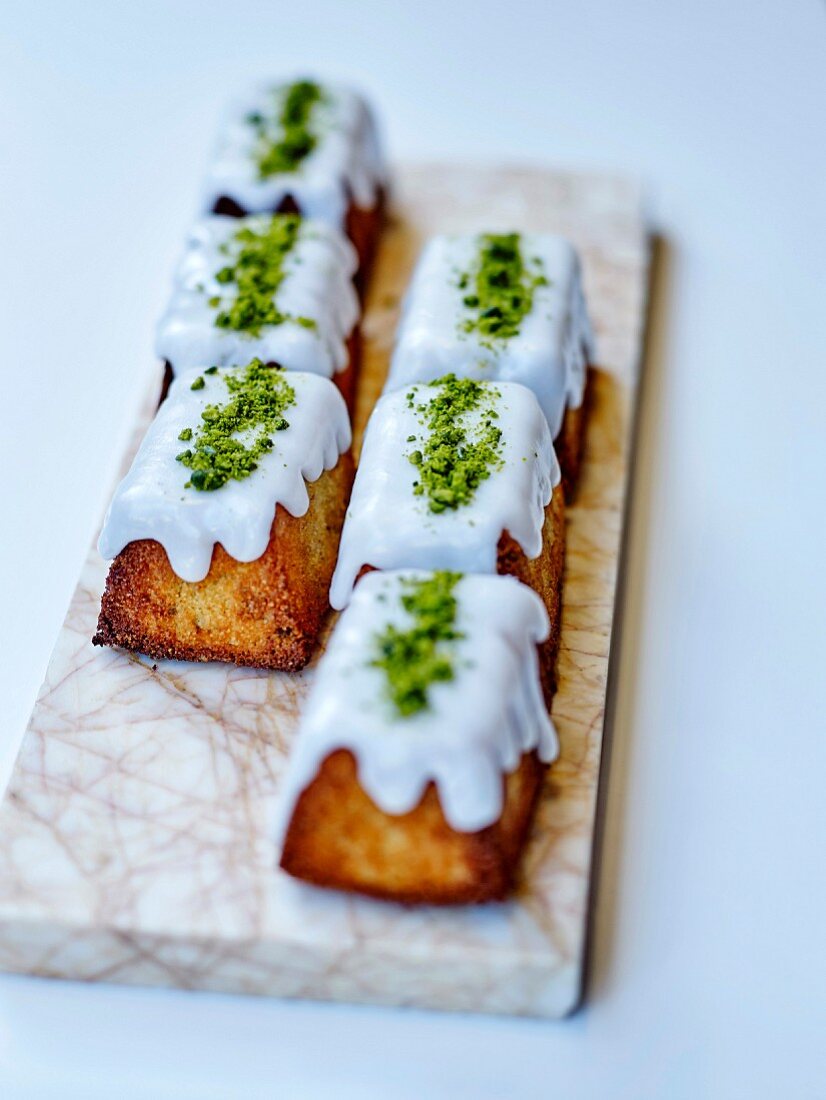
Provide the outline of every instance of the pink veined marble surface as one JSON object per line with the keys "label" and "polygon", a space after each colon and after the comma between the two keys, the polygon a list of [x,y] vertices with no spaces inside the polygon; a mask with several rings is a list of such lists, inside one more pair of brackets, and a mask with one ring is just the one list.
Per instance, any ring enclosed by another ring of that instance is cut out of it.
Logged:
{"label": "pink veined marble surface", "polygon": [[90,646],[106,569],[95,550],[88,558],[55,649],[0,812],[0,968],[51,976],[488,1012],[560,1016],[577,1004],[581,983],[616,582],[647,283],[648,247],[636,187],[617,178],[431,164],[403,170],[371,287],[365,320],[366,348],[355,428],[359,432],[381,387],[401,295],[422,239],[434,231],[523,228],[557,231],[570,236],[582,251],[586,288],[600,349],[582,483],[576,505],[570,509],[558,693],[552,709],[563,749],[545,784],[518,891],[508,903],[473,908],[415,909],[328,893],[300,885],[276,869],[275,829],[280,776],[313,668],[297,676],[211,665],[158,662]]}

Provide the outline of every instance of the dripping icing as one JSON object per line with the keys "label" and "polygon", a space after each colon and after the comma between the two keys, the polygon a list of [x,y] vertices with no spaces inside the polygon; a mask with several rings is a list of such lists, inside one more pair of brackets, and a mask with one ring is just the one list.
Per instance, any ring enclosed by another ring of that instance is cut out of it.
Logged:
{"label": "dripping icing", "polygon": [[436,784],[445,818],[458,831],[476,831],[497,821],[503,808],[503,776],[515,770],[523,754],[536,749],[544,762],[549,763],[558,755],[558,742],[541,693],[536,645],[548,636],[548,617],[540,597],[512,577],[465,576],[455,585],[456,612],[455,679],[431,685],[431,706],[408,717],[398,718],[384,695],[383,672],[372,665],[372,637],[390,621],[402,630],[410,624],[399,597],[405,579],[429,576],[419,571],[368,574],[360,583],[351,604],[338,623],[319,666],[291,753],[282,791],[280,828],[285,829],[300,793],[310,784],[327,756],[338,749],[349,749],[356,758],[360,785],[381,810],[401,815],[416,807],[430,780]]}
{"label": "dripping icing", "polygon": [[[154,539],[164,547],[174,572],[186,582],[200,582],[209,571],[214,545],[220,542],[229,555],[239,562],[255,561],[266,551],[277,504],[294,516],[304,515],[309,505],[306,483],[316,481],[324,470],[332,469],[350,444],[350,427],[344,400],[332,382],[311,374],[292,372],[286,376],[295,394],[295,403],[289,410],[289,428],[278,432],[274,448],[260,457],[257,468],[242,480],[230,480],[214,492],[197,492],[184,488],[188,472],[177,459],[182,449],[181,434],[199,423],[203,412],[214,399],[213,385],[193,386],[204,375],[197,371],[176,378],[148,430],[127,475],[117,487],[103,524],[98,546],[104,559],[114,559],[127,544],[142,539]],[[242,368],[221,367],[209,379],[216,384],[228,373],[239,373]]]}
{"label": "dripping icing", "polygon": [[[348,364],[347,341],[359,317],[359,303],[351,280],[357,265],[355,249],[338,231],[320,222],[301,219],[295,241],[282,260],[282,278],[273,294],[273,305],[286,322],[262,327],[256,334],[215,324],[219,313],[232,305],[233,286],[220,274],[235,263],[244,244],[237,237],[246,230],[256,234],[264,233],[275,221],[296,216],[258,215],[240,219],[221,216],[204,217],[193,227],[174,276],[171,301],[157,328],[156,353],[178,373],[206,363],[229,365],[257,357],[266,362],[276,362],[291,370],[307,371],[330,378]],[[311,327],[289,319],[305,318],[313,322]]]}
{"label": "dripping icing", "polygon": [[533,287],[530,310],[520,319],[519,332],[503,340],[491,340],[486,334],[467,329],[468,309],[464,302],[468,289],[461,286],[463,273],[472,272],[478,260],[480,236],[436,236],[429,241],[421,255],[405,298],[385,392],[401,389],[411,383],[429,381],[448,373],[480,380],[520,382],[534,391],[556,439],[567,407],[578,408],[584,397],[587,365],[593,358],[593,338],[582,290],[579,260],[572,246],[564,239],[546,234],[520,234],[523,255],[541,263],[541,281]]}
{"label": "dripping icing", "polygon": [[[363,565],[389,570],[403,568],[444,569],[470,573],[496,573],[498,544],[503,532],[508,531],[530,559],[540,554],[545,510],[561,477],[547,423],[534,396],[527,388],[514,383],[485,384],[486,390],[496,394],[497,424],[501,431],[501,464],[479,483],[471,499],[460,507],[432,514],[425,497],[414,492],[419,469],[407,458],[411,448],[420,446],[422,423],[416,407],[439,392],[427,384],[384,395],[376,404],[366,430],[361,457],[341,537],[338,561],[329,593],[332,606],[339,609],[346,605]],[[403,443],[412,436],[416,443]]]}

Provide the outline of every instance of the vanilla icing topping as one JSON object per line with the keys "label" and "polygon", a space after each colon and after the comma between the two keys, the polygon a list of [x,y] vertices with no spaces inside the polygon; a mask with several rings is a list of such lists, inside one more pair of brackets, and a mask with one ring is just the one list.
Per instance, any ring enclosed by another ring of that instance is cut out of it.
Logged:
{"label": "vanilla icing topping", "polygon": [[306,483],[316,481],[324,470],[332,469],[350,445],[351,433],[345,402],[335,384],[310,373],[292,372],[287,375],[296,400],[286,411],[287,429],[273,433],[273,449],[259,458],[257,468],[241,480],[231,480],[215,491],[201,492],[185,487],[191,473],[176,458],[185,447],[180,433],[197,425],[206,406],[226,401],[227,389],[221,378],[241,368],[225,367],[206,377],[202,388],[192,389],[192,382],[201,377],[196,371],[175,378],[166,399],[149,428],[130,469],[117,488],[105,518],[98,545],[104,559],[114,559],[127,544],[142,539],[156,540],[164,547],[173,571],[186,582],[198,582],[208,574],[215,543],[220,543],[231,557],[243,563],[257,560],[267,548],[277,504],[294,516],[305,515],[309,505]]}
{"label": "vanilla icing topping", "polygon": [[326,757],[338,749],[349,749],[355,757],[361,786],[380,809],[389,814],[404,814],[417,806],[429,782],[435,783],[446,820],[456,831],[473,832],[493,824],[503,812],[503,777],[515,770],[524,754],[535,750],[547,764],[558,756],[558,740],[546,709],[540,685],[536,645],[548,636],[548,616],[539,596],[511,576],[464,576],[453,589],[457,602],[456,627],[461,636],[453,642],[455,678],[430,686],[428,708],[401,718],[385,695],[384,673],[373,664],[375,635],[391,623],[406,630],[411,619],[400,603],[405,579],[429,576],[419,570],[400,573],[372,573],[365,576],[336,627],[322,659],[292,748],[281,794],[282,829],[286,827],[302,791],[313,781]]}
{"label": "vanilla icing topping", "polygon": [[[547,423],[533,393],[520,384],[503,382],[483,386],[489,390],[499,416],[495,422],[501,429],[501,461],[478,486],[469,502],[436,514],[429,510],[427,498],[414,492],[419,474],[408,455],[419,446],[426,431],[417,408],[437,395],[440,388],[422,384],[384,395],[377,403],[368,423],[356,478],[343,529],[337,565],[331,585],[330,602],[338,610],[347,604],[360,569],[366,564],[384,570],[407,568],[458,570],[467,573],[496,573],[498,542],[507,530],[530,559],[540,555],[545,509],[561,476]],[[485,414],[486,403],[483,409],[462,415],[470,424]]]}
{"label": "vanilla icing topping", "polygon": [[364,99],[353,91],[339,85],[323,85],[323,99],[313,107],[312,125],[317,141],[314,149],[291,171],[261,179],[256,158],[257,132],[248,120],[251,115],[276,116],[290,85],[260,85],[235,105],[225,123],[214,158],[207,172],[203,197],[205,210],[212,210],[220,197],[229,197],[250,213],[274,211],[288,196],[294,200],[302,214],[342,229],[351,199],[358,207],[369,208],[375,206],[378,188],[386,181],[375,119]]}
{"label": "vanilla icing topping", "polygon": [[478,236],[436,236],[430,240],[423,251],[406,294],[385,392],[396,390],[415,382],[426,382],[450,372],[473,379],[520,382],[535,392],[555,439],[560,430],[566,407],[578,408],[583,401],[588,361],[593,359],[593,338],[582,289],[579,258],[571,245],[562,238],[545,234],[520,234],[521,249],[528,261],[538,260],[545,281],[533,289],[531,309],[521,321],[517,335],[497,341],[466,329],[470,314],[464,302],[468,289],[461,286],[461,276],[474,269],[483,239]]}
{"label": "vanilla icing topping", "polygon": [[[255,357],[284,366],[288,370],[308,371],[328,378],[348,366],[347,340],[359,316],[359,302],[351,279],[358,265],[354,248],[339,231],[321,222],[302,219],[295,244],[283,259],[284,277],[272,299],[285,321],[264,327],[257,334],[216,326],[216,315],[233,298],[234,288],[218,281],[217,274],[235,260],[242,248],[236,234],[245,227],[261,233],[270,222],[271,215],[257,215],[239,219],[213,215],[198,221],[189,234],[184,253],[175,272],[171,300],[157,328],[156,353],[178,373],[203,364],[229,365],[243,363]],[[299,317],[313,322],[313,326],[298,322]],[[218,298],[221,305],[210,305]]]}

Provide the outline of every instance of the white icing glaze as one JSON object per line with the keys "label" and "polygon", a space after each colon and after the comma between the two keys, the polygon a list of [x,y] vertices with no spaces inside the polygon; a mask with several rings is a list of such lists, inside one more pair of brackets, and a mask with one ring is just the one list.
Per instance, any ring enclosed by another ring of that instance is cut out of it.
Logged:
{"label": "white icing glaze", "polygon": [[305,216],[317,218],[341,230],[351,198],[358,207],[369,208],[375,205],[378,187],[384,185],[385,175],[375,119],[363,98],[350,89],[334,84],[322,85],[327,98],[313,108],[311,127],[318,137],[318,144],[294,171],[260,179],[255,158],[256,133],[245,117],[251,112],[260,112],[268,117],[278,111],[278,100],[273,98],[285,93],[290,83],[276,85],[260,85],[234,106],[225,122],[214,158],[207,172],[203,198],[205,210],[210,211],[220,197],[227,196],[251,213],[273,211],[286,197],[291,197]]}
{"label": "white icing glaze", "polygon": [[190,385],[197,371],[176,378],[149,428],[130,469],[117,488],[106,515],[98,545],[104,559],[114,558],[128,543],[142,539],[156,539],[165,549],[174,572],[185,581],[198,582],[208,574],[214,545],[220,542],[229,555],[242,563],[257,560],[267,548],[277,504],[294,516],[306,514],[309,504],[306,482],[316,481],[323,471],[332,468],[350,445],[351,433],[345,402],[333,383],[316,375],[296,372],[287,376],[297,401],[284,412],[290,427],[274,434],[275,447],[258,460],[258,468],[243,480],[231,480],[215,491],[183,489],[191,472],[175,459],[186,445],[178,439],[182,428],[195,428],[201,421],[201,412],[210,403],[222,404],[229,396],[221,377],[237,368],[223,368],[207,378],[205,388],[193,391]]}
{"label": "white icing glaze", "polygon": [[[219,283],[214,276],[236,258],[241,246],[234,237],[241,228],[263,229],[269,224],[270,215],[259,215],[241,219],[209,215],[194,225],[174,277],[173,295],[157,329],[156,352],[178,373],[203,364],[229,365],[248,362],[253,357],[283,365],[286,369],[312,372],[329,378],[346,367],[348,360],[346,342],[359,316],[359,302],[351,279],[358,265],[355,250],[339,231],[321,222],[303,220],[294,246],[282,262],[285,276],[273,299],[279,311],[292,317],[307,317],[316,323],[312,329],[290,320],[263,328],[257,335],[216,327],[215,315],[232,301],[234,286]],[[214,295],[222,299],[217,309],[207,303]]]}
{"label": "white icing glaze", "polygon": [[535,749],[548,764],[558,756],[558,741],[541,693],[536,645],[548,636],[548,617],[540,597],[512,577],[466,575],[453,589],[458,604],[456,626],[465,636],[454,643],[454,680],[430,685],[428,709],[400,718],[385,695],[385,672],[372,666],[375,634],[391,622],[404,630],[411,620],[399,602],[403,577],[426,577],[420,570],[401,573],[370,573],[360,583],[351,604],[338,623],[322,659],[292,749],[282,791],[281,830],[288,824],[298,797],[316,775],[323,760],[336,749],[349,749],[356,758],[360,785],[382,811],[399,815],[414,809],[431,779],[436,784],[445,818],[454,829],[468,833],[490,826],[500,817],[503,806],[503,776],[515,770],[523,754]]}
{"label": "white icing glaze", "polygon": [[472,268],[478,256],[479,236],[434,236],[424,248],[406,295],[385,392],[399,389],[413,382],[426,382],[450,372],[473,378],[518,382],[528,386],[536,395],[556,439],[567,407],[580,407],[584,396],[587,362],[593,359],[593,339],[582,290],[579,259],[572,246],[565,239],[545,234],[521,234],[521,247],[525,260],[537,255],[542,261],[548,285],[535,288],[531,311],[524,317],[517,336],[488,345],[475,333],[466,333],[461,326],[469,315],[462,298],[469,292],[458,287],[459,274]]}
{"label": "white icing glaze", "polygon": [[[416,406],[440,393],[439,388],[423,385],[384,395],[376,404],[367,427],[360,462],[342,534],[338,560],[329,595],[333,608],[345,607],[362,565],[371,565],[378,569],[418,568],[455,570],[468,573],[496,573],[497,549],[502,532],[508,531],[530,559],[541,553],[544,512],[560,474],[547,422],[534,395],[523,385],[502,382],[485,386],[500,395],[495,401],[502,433],[501,450],[502,465],[480,483],[472,500],[456,509],[434,514],[429,510],[427,496],[414,496],[413,487],[420,474],[406,456],[422,445],[426,432],[415,409],[408,406],[407,394],[413,392]],[[479,421],[480,411],[463,414],[463,422],[471,426]],[[413,434],[417,442],[404,443]]]}

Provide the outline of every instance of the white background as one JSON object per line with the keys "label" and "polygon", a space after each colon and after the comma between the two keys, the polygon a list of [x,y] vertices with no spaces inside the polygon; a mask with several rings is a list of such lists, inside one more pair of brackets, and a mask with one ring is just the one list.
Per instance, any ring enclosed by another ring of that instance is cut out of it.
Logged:
{"label": "white background", "polygon": [[112,477],[134,403],[153,365],[150,341],[220,109],[249,78],[308,70],[357,79],[379,102],[396,157],[508,158],[627,171],[644,178],[653,225],[668,241],[658,280],[637,473],[612,769],[590,1004],[570,1022],[549,1024],[0,979],[0,1097],[17,1098],[382,1099],[825,1097],[824,668],[826,433],[826,11],[814,0],[669,0],[320,2],[5,2],[0,18],[0,374],[0,556],[0,748],[7,773]]}

